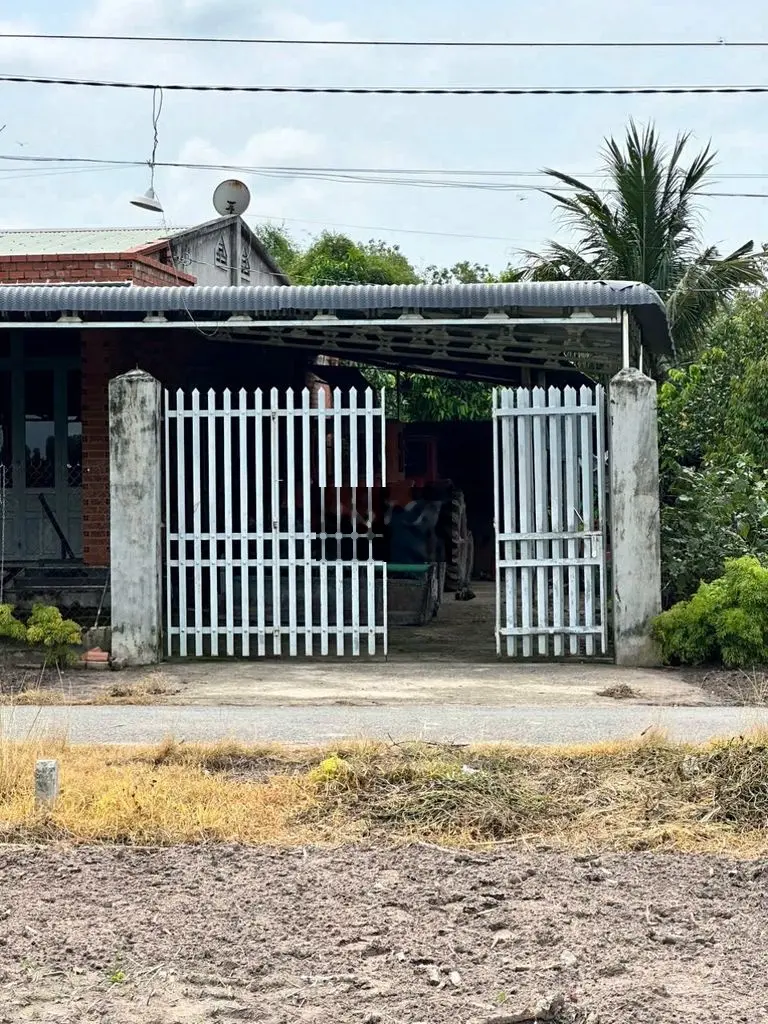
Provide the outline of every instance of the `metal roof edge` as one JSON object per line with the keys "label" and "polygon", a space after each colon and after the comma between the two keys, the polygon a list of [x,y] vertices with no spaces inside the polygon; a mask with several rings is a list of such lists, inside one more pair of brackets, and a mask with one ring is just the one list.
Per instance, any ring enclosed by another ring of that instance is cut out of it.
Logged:
{"label": "metal roof edge", "polygon": [[0,313],[102,312],[107,313],[191,312],[200,311],[222,313],[247,312],[374,311],[397,309],[496,309],[513,307],[526,309],[589,308],[618,308],[631,310],[643,330],[645,343],[658,352],[674,352],[664,304],[658,294],[647,284],[622,281],[527,282],[434,285],[334,285],[312,286],[271,285],[267,286],[134,286],[129,289],[101,289],[97,286],[24,286],[0,285]]}

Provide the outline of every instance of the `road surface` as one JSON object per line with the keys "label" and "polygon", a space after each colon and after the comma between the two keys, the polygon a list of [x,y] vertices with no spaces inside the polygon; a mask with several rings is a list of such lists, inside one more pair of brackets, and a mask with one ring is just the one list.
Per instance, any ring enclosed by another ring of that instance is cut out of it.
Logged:
{"label": "road surface", "polygon": [[545,745],[583,743],[632,737],[653,726],[666,730],[671,737],[696,742],[719,736],[736,735],[759,727],[768,728],[768,709],[723,707],[660,707],[624,705],[592,707],[534,706],[501,707],[448,705],[232,707],[166,706],[64,706],[0,708],[0,737],[20,739],[49,734],[66,735],[72,743],[157,743],[170,736],[191,741],[230,739],[253,743],[274,741],[298,744],[324,744],[346,739],[372,738],[462,743],[504,741]]}

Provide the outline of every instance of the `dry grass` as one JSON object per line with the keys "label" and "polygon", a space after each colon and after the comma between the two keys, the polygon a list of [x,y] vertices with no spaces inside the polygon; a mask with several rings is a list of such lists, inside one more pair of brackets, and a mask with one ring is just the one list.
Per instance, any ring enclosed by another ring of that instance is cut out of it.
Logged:
{"label": "dry grass", "polygon": [[640,696],[639,694],[626,684],[616,684],[607,688],[597,692],[597,696],[607,697],[619,700],[636,698]]}
{"label": "dry grass", "polygon": [[[249,748],[237,744],[191,745],[171,741],[154,748],[73,746],[60,739],[29,738],[23,742],[0,741],[0,839],[11,841],[62,839],[155,845],[208,842],[290,845],[320,843],[419,841],[444,845],[502,843],[596,850],[671,850],[751,856],[768,855],[768,740],[762,735],[697,748],[672,743],[655,734],[639,741],[578,748],[452,747],[421,744],[346,744],[332,749]],[[38,757],[57,757],[61,763],[62,793],[56,808],[48,813],[35,811],[32,796],[32,768]]]}
{"label": "dry grass", "polygon": [[20,688],[3,687],[0,683],[0,705],[8,706],[99,705],[148,705],[167,702],[169,698],[181,692],[170,677],[159,671],[150,673],[144,678],[133,683],[118,681],[105,688],[89,694],[76,695],[68,684],[66,675],[62,675],[52,683],[41,677],[31,679]]}

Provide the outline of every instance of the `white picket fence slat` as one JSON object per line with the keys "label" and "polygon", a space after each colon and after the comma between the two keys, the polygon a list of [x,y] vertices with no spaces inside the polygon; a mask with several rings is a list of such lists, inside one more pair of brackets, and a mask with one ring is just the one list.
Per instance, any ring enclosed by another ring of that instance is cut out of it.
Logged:
{"label": "white picket fence slat", "polygon": [[202,404],[199,391],[164,393],[166,648],[169,656],[289,656],[387,654],[386,563],[375,558],[373,508],[376,487],[385,485],[385,397],[367,388],[360,403],[357,392],[335,389],[329,400],[324,389],[318,390],[316,406],[308,389],[251,393],[241,388],[233,404],[231,392],[208,391]]}
{"label": "white picket fence slat", "polygon": [[604,388],[583,386],[578,392],[572,388],[496,389],[493,400],[494,462],[494,503],[496,531],[496,639],[498,654],[547,657],[605,654],[607,650],[606,543],[606,456]]}

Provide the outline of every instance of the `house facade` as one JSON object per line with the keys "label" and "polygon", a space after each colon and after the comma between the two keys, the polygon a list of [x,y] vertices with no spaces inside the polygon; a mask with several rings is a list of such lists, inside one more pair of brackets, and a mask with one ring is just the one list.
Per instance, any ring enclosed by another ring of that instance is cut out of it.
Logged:
{"label": "house facade", "polygon": [[[233,349],[204,334],[128,332],[119,333],[78,329],[76,317],[65,314],[57,319],[56,329],[0,330],[0,489],[4,497],[4,565],[79,560],[90,567],[105,567],[109,563],[107,390],[110,378],[140,364],[173,387],[211,387],[239,378],[254,382],[265,379],[254,352]],[[243,219],[234,216],[163,234],[152,228],[0,232],[0,285],[96,285],[101,288],[223,286],[246,284],[283,285],[288,281]],[[293,383],[293,360],[276,358],[267,372]]]}

